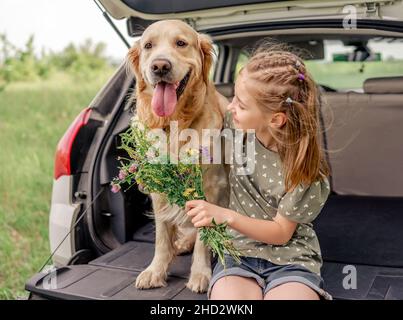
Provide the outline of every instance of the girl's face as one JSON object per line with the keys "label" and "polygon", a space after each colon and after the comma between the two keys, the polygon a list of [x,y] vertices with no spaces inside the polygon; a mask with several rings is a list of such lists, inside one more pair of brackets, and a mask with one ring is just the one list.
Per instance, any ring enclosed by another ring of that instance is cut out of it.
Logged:
{"label": "girl's face", "polygon": [[233,121],[235,128],[244,130],[251,129],[255,129],[256,132],[267,131],[267,127],[269,124],[269,118],[267,114],[264,114],[258,106],[256,101],[249,93],[246,88],[245,84],[248,80],[247,75],[239,74],[235,84],[235,92],[234,97],[231,103],[227,106],[227,110],[233,113],[232,114]]}

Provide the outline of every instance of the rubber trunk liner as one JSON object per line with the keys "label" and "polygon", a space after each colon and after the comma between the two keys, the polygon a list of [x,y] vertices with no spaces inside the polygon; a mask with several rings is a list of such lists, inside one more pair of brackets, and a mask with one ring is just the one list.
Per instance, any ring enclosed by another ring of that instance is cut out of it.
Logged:
{"label": "rubber trunk liner", "polygon": [[[27,290],[45,297],[56,299],[131,299],[138,300],[159,299],[178,300],[182,299],[199,300],[206,300],[206,294],[195,294],[185,287],[190,268],[191,254],[177,256],[172,263],[168,271],[167,287],[144,290],[139,290],[134,287],[134,283],[137,276],[151,261],[154,251],[153,243],[131,241],[86,265],[76,265],[59,268],[52,276],[41,273],[30,279],[26,286]],[[403,299],[403,270],[399,268],[393,268],[359,265],[350,265],[356,269],[357,281],[355,290],[352,282],[352,289],[345,288],[347,274],[344,269],[347,264],[325,262],[322,270],[322,274],[325,281],[325,289],[336,299]]]}
{"label": "rubber trunk liner", "polygon": [[[365,197],[337,196],[330,198],[323,212],[315,223],[325,261],[322,270],[326,290],[336,299],[403,299],[403,261],[400,248],[402,238],[401,227],[403,222],[401,211],[403,204],[402,199],[369,198]],[[43,297],[54,299],[136,299],[140,300],[155,299],[167,299],[178,300],[183,299],[206,300],[206,294],[195,294],[185,287],[191,266],[191,253],[175,257],[168,271],[167,287],[143,290],[137,290],[134,285],[136,277],[151,263],[154,253],[155,228],[153,222],[149,222],[134,233],[133,240],[85,265],[77,265],[62,267],[56,270],[54,274],[37,274],[27,282],[26,289]],[[212,259],[212,268],[217,260]],[[350,279],[356,274],[356,281]]]}
{"label": "rubber trunk liner", "polygon": [[123,299],[146,300],[150,299],[175,300],[185,299],[206,300],[206,294],[199,294],[191,292],[185,285],[190,271],[191,254],[177,256],[171,264],[168,272],[167,287],[142,290],[136,289],[134,285],[137,275],[148,266],[154,255],[154,243],[140,242],[131,241],[86,265],[76,265],[59,268],[52,274],[38,274],[29,280],[26,286],[27,290],[49,298],[62,299]]}

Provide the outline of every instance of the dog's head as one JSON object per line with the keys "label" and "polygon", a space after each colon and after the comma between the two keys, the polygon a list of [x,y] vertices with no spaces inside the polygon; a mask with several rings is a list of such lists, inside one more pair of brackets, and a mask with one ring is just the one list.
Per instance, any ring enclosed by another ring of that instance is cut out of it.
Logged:
{"label": "dog's head", "polygon": [[167,117],[173,114],[178,105],[196,89],[204,83],[207,84],[212,60],[213,49],[211,41],[207,36],[198,33],[184,22],[177,20],[167,20],[154,23],[145,30],[140,40],[138,40],[129,51],[127,61],[134,71],[137,83],[137,93],[152,95],[151,104],[153,112],[160,117]]}

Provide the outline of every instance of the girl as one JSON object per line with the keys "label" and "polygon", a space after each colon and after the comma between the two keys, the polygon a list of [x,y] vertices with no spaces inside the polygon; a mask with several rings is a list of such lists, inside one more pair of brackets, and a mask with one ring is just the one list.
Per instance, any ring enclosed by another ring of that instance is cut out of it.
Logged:
{"label": "girl", "polygon": [[254,172],[246,175],[236,174],[242,165],[232,164],[229,178],[231,187],[229,208],[223,208],[201,200],[187,201],[186,210],[195,227],[211,226],[212,218],[218,223],[227,222],[229,230],[234,237],[233,243],[242,253],[241,259],[242,263],[238,265],[229,255],[225,255],[226,271],[218,261],[213,271],[207,294],[209,299],[329,299],[333,298],[323,289],[323,280],[320,274],[322,261],[319,243],[311,224],[320,212],[330,192],[328,177],[330,172],[320,148],[318,121],[318,94],[316,85],[301,59],[293,53],[260,46],[240,72],[235,84],[235,95],[226,112],[224,126],[232,129],[255,129],[251,141],[255,147],[255,159],[247,159],[255,162]]}

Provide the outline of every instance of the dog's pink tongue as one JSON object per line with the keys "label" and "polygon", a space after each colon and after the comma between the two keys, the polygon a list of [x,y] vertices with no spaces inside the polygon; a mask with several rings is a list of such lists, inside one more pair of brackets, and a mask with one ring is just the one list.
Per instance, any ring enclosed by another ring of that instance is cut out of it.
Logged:
{"label": "dog's pink tongue", "polygon": [[154,111],[159,117],[170,116],[174,112],[177,101],[176,90],[173,84],[162,83],[158,83],[154,91],[151,104]]}

